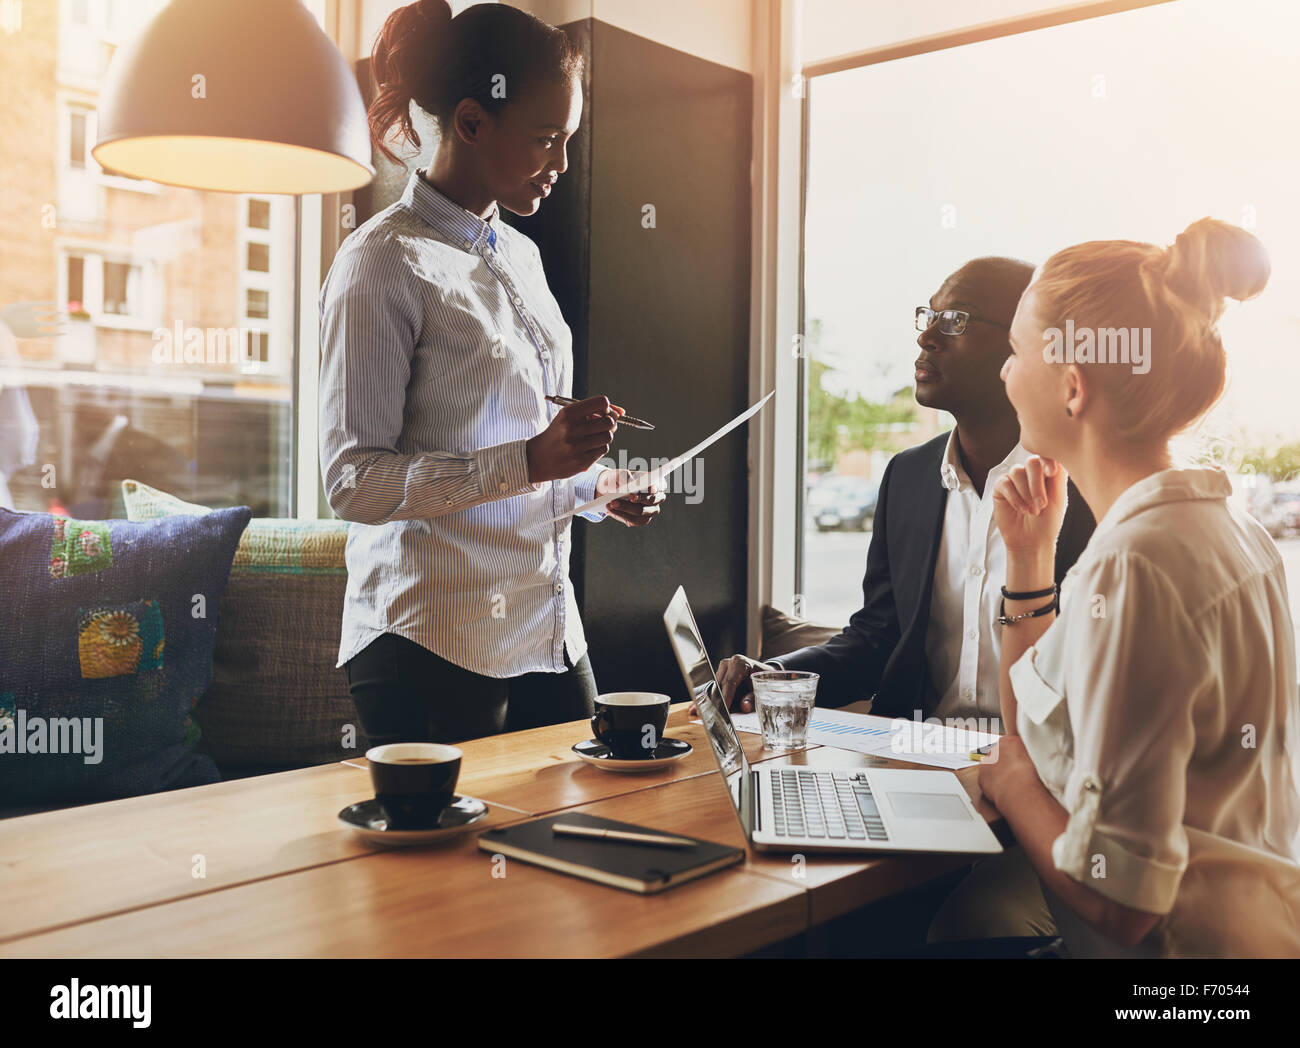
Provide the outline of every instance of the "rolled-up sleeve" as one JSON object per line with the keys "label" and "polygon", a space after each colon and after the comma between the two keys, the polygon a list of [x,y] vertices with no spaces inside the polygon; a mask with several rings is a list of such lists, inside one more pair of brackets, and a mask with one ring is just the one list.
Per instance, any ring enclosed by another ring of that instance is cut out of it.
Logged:
{"label": "rolled-up sleeve", "polygon": [[1171,580],[1137,553],[1127,552],[1096,558],[1072,580],[1057,622],[1011,668],[1011,682],[1020,709],[1018,720],[1029,755],[1070,816],[1066,829],[1052,845],[1053,861],[1060,871],[1120,904],[1151,913],[1170,912],[1189,856],[1185,819],[1187,771],[1195,743],[1194,712],[1197,697],[1210,683],[1211,664],[1202,641],[1189,620]]}
{"label": "rolled-up sleeve", "polygon": [[346,241],[321,291],[320,456],[326,494],[331,507],[345,520],[374,525],[397,520],[435,517],[541,488],[529,482],[525,439],[515,440],[467,453],[436,451],[404,454],[397,451],[414,353],[421,331],[423,313],[410,266],[399,241],[372,239],[351,244]]}

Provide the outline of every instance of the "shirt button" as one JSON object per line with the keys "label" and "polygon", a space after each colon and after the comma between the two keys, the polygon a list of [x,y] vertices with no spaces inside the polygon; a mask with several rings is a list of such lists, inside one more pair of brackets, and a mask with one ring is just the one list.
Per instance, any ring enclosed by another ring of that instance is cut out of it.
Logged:
{"label": "shirt button", "polygon": [[978,630],[973,628],[968,630],[966,635],[969,640],[976,640],[978,637]]}
{"label": "shirt button", "polygon": [[558,583],[555,588],[557,594],[563,594],[563,583]]}
{"label": "shirt button", "polygon": [[971,566],[970,573],[973,577],[977,577],[981,576],[983,572],[983,566],[976,564]]}
{"label": "shirt button", "polygon": [[508,490],[508,484],[502,480],[499,484],[499,490],[503,491],[503,492]]}
{"label": "shirt button", "polygon": [[540,355],[543,361],[549,361],[550,357],[550,353],[547,351],[542,351]]}
{"label": "shirt button", "polygon": [[453,504],[453,500],[449,498],[445,500],[445,504],[449,505]]}
{"label": "shirt button", "polygon": [[522,300],[518,295],[513,298],[513,303],[516,305],[520,305]]}
{"label": "shirt button", "polygon": [[970,701],[974,696],[973,690],[969,688],[965,688],[962,692],[963,699]]}
{"label": "shirt button", "polygon": [[464,247],[467,249],[472,249],[473,245],[472,241],[464,241]]}

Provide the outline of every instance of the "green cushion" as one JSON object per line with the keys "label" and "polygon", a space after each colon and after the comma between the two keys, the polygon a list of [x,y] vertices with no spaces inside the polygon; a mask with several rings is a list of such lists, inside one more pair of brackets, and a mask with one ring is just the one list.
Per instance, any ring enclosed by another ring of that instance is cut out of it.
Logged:
{"label": "green cushion", "polygon": [[[254,518],[239,541],[227,588],[220,604],[212,684],[194,712],[204,729],[200,747],[220,765],[296,766],[325,763],[361,755],[366,747],[343,669],[336,669],[347,577],[344,554],[348,524],[343,521]],[[207,509],[133,480],[121,483],[129,519],[205,513]]]}

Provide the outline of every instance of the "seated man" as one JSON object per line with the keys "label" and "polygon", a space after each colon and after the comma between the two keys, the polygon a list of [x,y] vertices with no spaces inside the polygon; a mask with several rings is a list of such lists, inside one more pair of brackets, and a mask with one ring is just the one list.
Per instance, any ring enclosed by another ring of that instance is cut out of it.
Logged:
{"label": "seated man", "polygon": [[[1029,456],[1019,444],[1019,425],[999,375],[1010,352],[1008,330],[1018,302],[1034,273],[1029,263],[988,256],[971,261],[952,274],[916,316],[921,352],[915,363],[916,402],[954,415],[955,429],[893,457],[881,478],[863,585],[864,603],[841,633],[826,642],[762,663],[737,654],[720,662],[717,677],[729,706],[752,709],[750,673],[763,669],[805,670],[820,673],[817,704],[834,707],[871,698],[873,714],[910,718],[985,718],[999,734],[999,614],[1006,553],[993,519],[992,493],[997,479]],[[1009,913],[987,912],[976,927],[940,914],[933,936],[960,939],[1051,933],[1051,921],[1032,873],[1013,851],[1011,860],[981,862],[982,874],[1007,884]],[[1058,584],[1088,542],[1095,520],[1072,485],[1055,555],[1055,576]]]}

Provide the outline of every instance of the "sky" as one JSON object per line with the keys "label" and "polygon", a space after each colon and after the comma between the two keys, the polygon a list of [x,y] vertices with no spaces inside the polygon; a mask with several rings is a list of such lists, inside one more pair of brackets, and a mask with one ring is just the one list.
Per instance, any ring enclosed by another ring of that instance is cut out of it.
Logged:
{"label": "sky", "polygon": [[1169,244],[1188,224],[1206,215],[1245,225],[1265,242],[1274,270],[1264,294],[1244,304],[1231,303],[1221,325],[1230,364],[1228,391],[1212,422],[1222,432],[1242,428],[1254,443],[1300,439],[1300,4],[1289,0],[1183,0],[1173,3],[820,77],[812,82],[805,276],[806,317],[823,321],[822,352],[838,369],[832,389],[879,399],[910,383],[917,347],[912,315],[966,259],[986,254],[1011,255],[1037,264],[1060,248],[1086,240],[1119,238]]}

